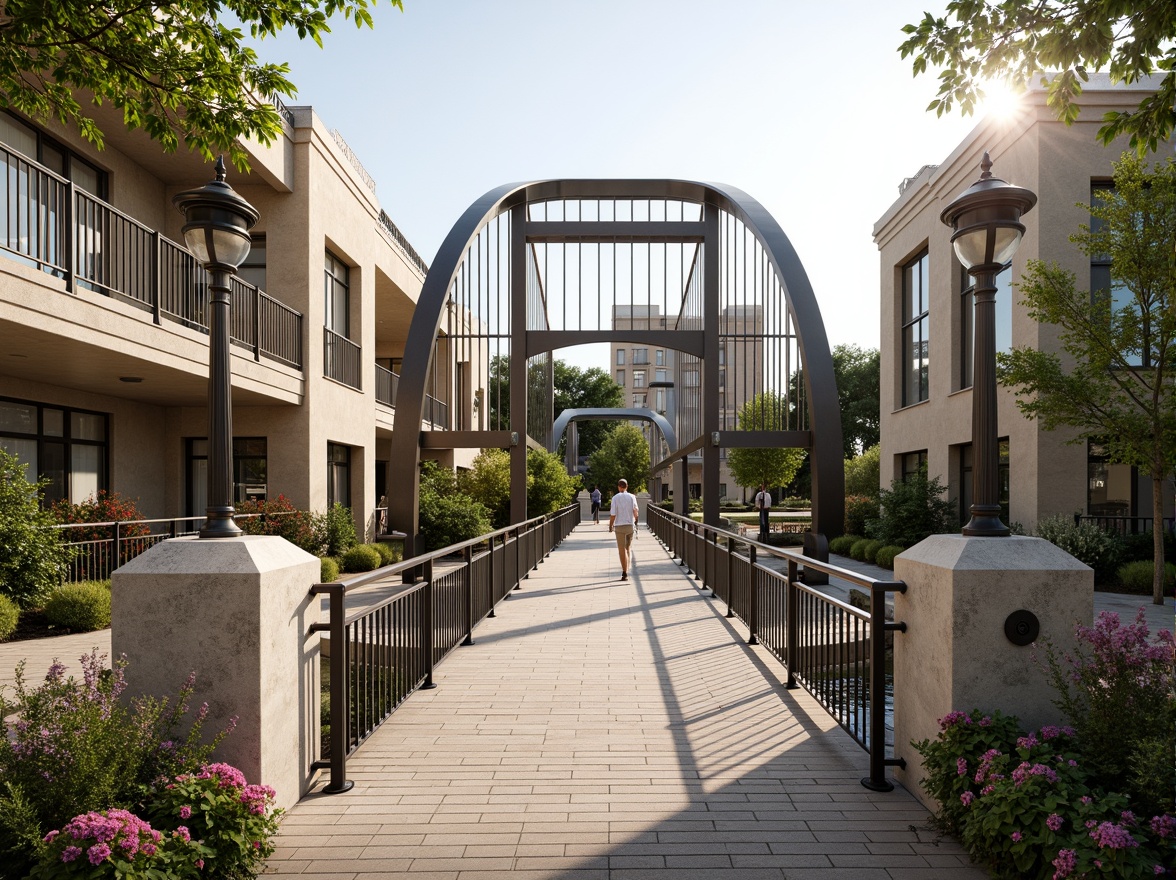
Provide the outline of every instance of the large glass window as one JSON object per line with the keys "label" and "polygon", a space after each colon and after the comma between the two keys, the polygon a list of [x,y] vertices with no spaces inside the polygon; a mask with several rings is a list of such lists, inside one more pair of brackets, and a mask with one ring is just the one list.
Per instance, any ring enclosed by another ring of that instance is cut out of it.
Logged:
{"label": "large glass window", "polygon": [[237,274],[241,280],[262,290],[266,290],[266,240],[264,236],[253,238],[250,251],[245,260],[239,268]]}
{"label": "large glass window", "polygon": [[648,349],[644,348],[635,348],[633,351],[633,364],[637,365],[640,364],[649,364]]}
{"label": "large glass window", "polygon": [[901,479],[905,482],[913,476],[917,475],[920,470],[926,468],[927,462],[927,450],[921,450],[904,454],[901,457]]}
{"label": "large glass window", "polygon": [[1135,516],[1136,504],[1133,490],[1136,480],[1130,465],[1110,463],[1105,446],[1091,441],[1088,445],[1088,492],[1087,513],[1093,516]]}
{"label": "large glass window", "polygon": [[351,448],[342,444],[328,443],[327,502],[329,507],[337,503],[349,508],[351,507],[350,477],[351,457]]}
{"label": "large glass window", "polygon": [[634,388],[642,388],[646,386],[646,370],[633,370]]}
{"label": "large glass window", "polygon": [[901,323],[902,347],[902,405],[906,406],[928,399],[929,393],[929,276],[929,255],[926,251],[902,268],[902,300]]}
{"label": "large glass window", "polygon": [[633,406],[637,408],[643,408],[647,406],[647,393],[635,393],[633,396]]}
{"label": "large glass window", "polygon": [[343,337],[350,338],[349,331],[349,267],[327,250],[325,257],[325,304],[324,323],[327,328]]}
{"label": "large glass window", "polygon": [[[961,265],[961,339],[960,388],[972,387],[973,382],[974,350],[974,314],[973,280]],[[997,289],[995,297],[995,351],[999,353],[1012,351],[1012,306],[1013,298],[1011,264],[1005,265],[995,279]]]}
{"label": "large glass window", "polygon": [[14,151],[39,163],[55,173],[73,181],[76,186],[101,199],[107,199],[107,174],[32,126],[5,111],[0,111],[0,141]]}
{"label": "large glass window", "polygon": [[626,382],[626,370],[616,370],[616,383],[619,385],[624,386]]}
{"label": "large glass window", "polygon": [[[1095,254],[1091,256],[1090,289],[1092,296],[1108,294],[1110,309],[1112,317],[1123,310],[1129,309],[1138,315],[1140,308],[1135,296],[1127,286],[1112,277],[1112,267],[1110,254]],[[1131,366],[1150,366],[1151,358],[1151,345],[1144,339],[1140,349],[1130,353],[1132,356],[1126,358],[1126,363]],[[1115,187],[1109,183],[1094,183],[1091,188],[1091,204],[1098,206],[1101,202],[1100,195],[1112,193]],[[1105,221],[1092,215],[1090,225],[1091,231],[1097,233],[1105,230]]]}
{"label": "large glass window", "polygon": [[625,349],[617,349],[616,354],[616,366],[623,366],[625,363]]}
{"label": "large glass window", "polygon": [[[267,480],[268,462],[266,437],[234,437],[232,444],[233,504],[239,504],[245,501],[266,501],[268,489]],[[187,516],[202,516],[207,508],[208,446],[206,438],[188,438],[187,443]]]}
{"label": "large glass window", "polygon": [[0,446],[28,466],[25,475],[31,481],[41,478],[49,479],[44,496],[46,503],[66,499],[76,504],[108,488],[108,416],[104,414],[0,398]]}
{"label": "large glass window", "polygon": [[655,352],[655,361],[656,365],[661,366],[665,365],[665,351],[661,349],[657,349]]}

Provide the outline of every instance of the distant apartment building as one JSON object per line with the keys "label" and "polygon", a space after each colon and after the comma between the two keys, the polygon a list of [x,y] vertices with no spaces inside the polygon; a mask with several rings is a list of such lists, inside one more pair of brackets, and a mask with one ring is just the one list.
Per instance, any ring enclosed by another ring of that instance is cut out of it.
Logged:
{"label": "distant apartment building", "polygon": [[[1069,127],[1055,119],[1041,90],[1029,91],[1018,114],[1010,120],[985,119],[940,165],[927,165],[901,184],[898,198],[873,227],[881,264],[881,482],[884,487],[924,465],[947,486],[964,522],[971,502],[972,283],[953,253],[949,230],[939,219],[944,207],[978,178],[982,152],[990,151],[994,175],[1038,194],[1037,206],[1022,219],[1027,230],[1020,248],[999,276],[996,306],[997,351],[1023,346],[1059,352],[1057,329],[1030,319],[1014,287],[1031,258],[1055,262],[1075,273],[1080,287],[1100,290],[1110,285],[1109,264],[1081,253],[1068,239],[1092,218],[1082,206],[1091,204],[1096,190],[1111,185],[1112,164],[1128,146],[1125,139],[1105,148],[1094,136],[1106,111],[1136,106],[1147,86],[1112,87],[1106,77],[1093,77],[1083,91],[1081,119]],[[1151,483],[1129,466],[1111,464],[1096,443],[1067,444],[1073,433],[1045,431],[1018,411],[1011,389],[998,390],[1001,493],[1008,521],[1030,530],[1039,519],[1056,514],[1112,515],[1130,518],[1151,516]],[[1165,497],[1166,516],[1172,516],[1171,483]],[[1150,528],[1150,524],[1126,519],[1125,528]],[[1171,155],[1171,143],[1159,155]]]}
{"label": "distant apartment building", "polygon": [[[132,497],[148,518],[202,516],[206,502],[208,349],[203,271],[184,248],[173,194],[209,182],[213,168],[193,153],[165,154],[141,132],[129,132],[109,113],[99,120],[108,135],[102,152],[58,125],[43,125],[0,110],[0,160],[5,164],[0,221],[0,445],[49,480],[48,497],[80,501],[102,489]],[[228,182],[260,212],[250,253],[235,282],[232,303],[233,482],[236,502],[285,496],[299,507],[320,510],[338,501],[352,509],[360,529],[371,531],[374,509],[394,482],[389,450],[399,361],[427,267],[380,206],[373,181],[336,131],[329,130],[310,107],[281,108],[284,132],[269,148],[245,143],[252,169],[248,175],[230,172]],[[459,397],[466,412],[450,411],[456,371],[442,364],[435,372],[428,416],[437,428],[470,421],[474,391]]]}
{"label": "distant apartment building", "polygon": [[[678,433],[679,444],[684,445],[699,435],[701,430],[701,369],[697,358],[666,348],[651,348],[613,342],[609,351],[612,377],[623,388],[624,407],[649,408],[666,417]],[[724,337],[719,349],[719,424],[734,429],[740,409],[752,393],[750,389],[763,387],[763,322],[761,306],[725,306],[720,315]],[[674,330],[679,316],[662,314],[658,305],[625,305],[612,307],[612,330]],[[720,498],[745,498],[753,487],[737,487],[726,463],[725,448],[720,459]],[[688,484],[692,499],[700,497],[702,489],[702,464],[700,452],[688,458]],[[662,485],[661,497],[668,497],[672,489],[669,470],[660,474]],[[657,431],[644,422],[635,424],[643,429],[651,444],[659,439]]]}

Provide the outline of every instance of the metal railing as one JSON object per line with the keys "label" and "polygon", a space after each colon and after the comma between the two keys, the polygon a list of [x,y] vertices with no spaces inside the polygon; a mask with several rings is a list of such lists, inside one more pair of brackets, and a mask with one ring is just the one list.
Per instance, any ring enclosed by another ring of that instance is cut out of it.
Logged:
{"label": "metal railing", "polygon": [[449,408],[448,404],[430,395],[426,394],[424,411],[423,415],[424,421],[431,424],[434,429],[444,429],[448,428],[448,412]]}
{"label": "metal railing", "polygon": [[[0,248],[10,257],[66,281],[67,290],[86,289],[126,302],[150,312],[156,325],[166,318],[206,333],[205,295],[208,275],[187,250],[54,173],[0,144]],[[263,355],[301,369],[301,314],[239,279],[234,279],[230,321],[232,341],[251,349],[258,360]]]}
{"label": "metal railing", "polygon": [[[197,534],[205,520],[204,516],[60,524],[51,527],[58,532],[64,546],[70,549],[70,562],[66,582],[109,579],[114,570],[162,541],[172,538]],[[268,518],[292,515],[288,513],[235,514],[236,521],[261,518],[263,522]]]}
{"label": "metal railing", "polygon": [[[1091,523],[1106,531],[1121,535],[1136,534],[1149,534],[1153,532],[1154,518],[1148,517],[1117,515],[1090,515],[1074,514],[1074,520],[1077,525],[1083,522]],[[1162,527],[1165,531],[1176,533],[1176,517],[1164,517],[1162,521]]]}
{"label": "metal railing", "polygon": [[361,347],[344,336],[324,326],[324,376],[358,390],[361,389]]}
{"label": "metal railing", "polygon": [[[727,618],[738,617],[749,627],[748,645],[761,644],[787,667],[787,688],[804,687],[869,755],[870,774],[861,783],[872,790],[887,791],[894,787],[885,776],[886,766],[906,766],[903,760],[886,757],[886,633],[906,631],[906,624],[886,622],[886,594],[907,590],[901,581],[882,581],[806,557],[800,551],[773,548],[650,505],[647,517],[649,528],[686,569],[727,606]],[[800,570],[839,577],[869,591],[870,611],[861,610],[804,584]],[[756,561],[764,553],[786,559],[787,573],[778,572]]]}
{"label": "metal railing", "polygon": [[[331,778],[324,791],[337,794],[353,787],[346,777],[346,760],[415,690],[433,688],[433,670],[456,646],[473,644],[473,631],[482,618],[495,617],[495,609],[580,522],[579,505],[572,505],[549,516],[535,518],[473,539],[338,582],[313,585],[310,594],[328,596],[328,621],[311,625],[310,634],[320,633],[319,647],[329,664],[330,743],[324,755],[312,763],[310,770],[329,769]],[[394,588],[394,594],[348,611],[348,594],[363,587],[377,585]]]}
{"label": "metal railing", "polygon": [[395,406],[399,380],[398,374],[378,364],[375,366],[376,400],[390,406]]}
{"label": "metal railing", "polygon": [[419,270],[422,275],[428,275],[428,265],[416,251],[384,210],[381,210],[378,220],[380,228],[401,251],[408,257],[410,262]]}

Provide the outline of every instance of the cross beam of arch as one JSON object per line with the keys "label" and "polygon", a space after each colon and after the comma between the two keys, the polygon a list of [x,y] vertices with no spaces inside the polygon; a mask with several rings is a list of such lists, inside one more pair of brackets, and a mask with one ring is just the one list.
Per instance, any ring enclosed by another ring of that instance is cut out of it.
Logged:
{"label": "cross beam of arch", "polygon": [[[692,455],[701,459],[704,521],[719,523],[719,458],[722,445],[803,446],[811,451],[813,530],[829,538],[841,532],[843,511],[843,471],[840,413],[831,354],[818,306],[802,264],[779,224],[755,199],[729,186],[678,180],[552,180],[499,186],[475,201],[454,224],[433,261],[410,326],[397,395],[390,461],[405,477],[389,502],[390,526],[407,534],[406,556],[417,553],[420,449],[508,447],[511,455],[511,520],[526,519],[526,449],[532,445],[551,446],[555,425],[553,395],[554,352],[587,343],[631,346],[635,362],[651,348],[666,356],[677,390],[671,457]],[[739,434],[738,412],[749,405],[762,408],[764,417],[754,439]],[[443,423],[425,420],[436,399],[450,402]]]}

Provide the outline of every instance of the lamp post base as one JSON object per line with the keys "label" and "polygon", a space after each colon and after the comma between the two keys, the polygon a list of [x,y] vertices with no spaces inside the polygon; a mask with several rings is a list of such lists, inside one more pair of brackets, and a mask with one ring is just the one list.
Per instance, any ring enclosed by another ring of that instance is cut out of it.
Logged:
{"label": "lamp post base", "polygon": [[971,509],[971,518],[961,531],[962,535],[969,537],[1005,537],[1011,535],[1011,530],[1001,521],[999,505],[982,505],[972,504]]}
{"label": "lamp post base", "polygon": [[244,534],[234,520],[235,509],[231,506],[226,508],[206,508],[206,520],[199,532],[200,539],[211,538],[236,538]]}

